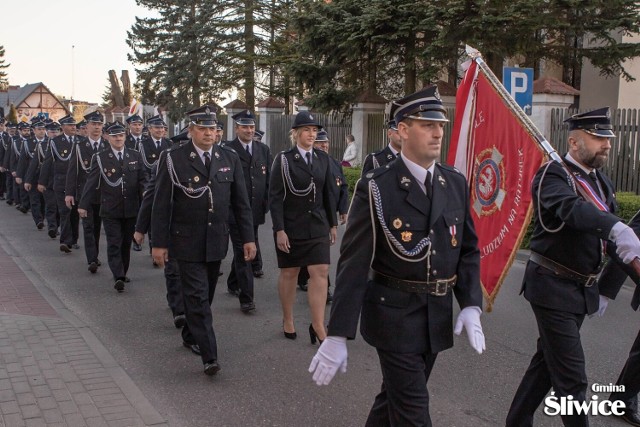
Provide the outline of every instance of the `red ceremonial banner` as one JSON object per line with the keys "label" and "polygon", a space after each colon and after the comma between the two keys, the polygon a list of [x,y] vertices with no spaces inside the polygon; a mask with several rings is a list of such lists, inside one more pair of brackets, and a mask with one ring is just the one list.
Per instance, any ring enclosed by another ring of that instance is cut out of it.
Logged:
{"label": "red ceremonial banner", "polygon": [[543,152],[516,114],[506,103],[478,66],[473,60],[456,95],[456,116],[447,163],[453,165],[465,174],[470,185],[471,211],[478,236],[481,261],[480,269],[481,281],[488,311],[490,311],[502,283],[513,261],[531,219],[531,181],[544,160]]}

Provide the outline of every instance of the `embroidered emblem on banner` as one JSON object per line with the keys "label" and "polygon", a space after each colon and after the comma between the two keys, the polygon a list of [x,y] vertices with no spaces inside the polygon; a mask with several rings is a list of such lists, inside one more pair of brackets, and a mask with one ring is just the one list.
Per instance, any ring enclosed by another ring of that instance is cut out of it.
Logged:
{"label": "embroidered emblem on banner", "polygon": [[485,216],[490,215],[500,209],[506,196],[505,185],[505,170],[503,160],[503,156],[495,146],[492,148],[484,150],[476,156],[474,173],[473,178],[473,189],[472,194],[473,204],[473,208],[478,216]]}

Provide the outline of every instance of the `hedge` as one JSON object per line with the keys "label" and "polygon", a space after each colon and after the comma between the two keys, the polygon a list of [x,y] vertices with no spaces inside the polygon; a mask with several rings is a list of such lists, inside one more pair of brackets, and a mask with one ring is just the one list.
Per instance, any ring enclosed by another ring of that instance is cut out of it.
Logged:
{"label": "hedge", "polygon": [[[640,209],[640,196],[630,192],[621,192],[616,194],[619,207],[619,212],[616,214],[626,222],[630,220]],[[361,168],[348,168],[343,168],[345,176],[349,185],[349,194],[351,198],[355,189],[355,185],[361,174]],[[533,227],[532,223],[531,223],[522,242],[521,249],[528,249],[529,242]]]}

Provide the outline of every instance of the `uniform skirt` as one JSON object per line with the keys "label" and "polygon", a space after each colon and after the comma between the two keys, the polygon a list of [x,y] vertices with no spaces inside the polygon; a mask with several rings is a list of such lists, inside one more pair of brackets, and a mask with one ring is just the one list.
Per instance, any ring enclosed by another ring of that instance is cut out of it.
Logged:
{"label": "uniform skirt", "polygon": [[290,252],[286,253],[278,249],[277,244],[277,238],[274,232],[274,240],[276,244],[276,249],[278,268],[284,268],[301,267],[311,265],[326,264],[330,264],[330,242],[329,235],[308,239],[289,239],[290,247]]}

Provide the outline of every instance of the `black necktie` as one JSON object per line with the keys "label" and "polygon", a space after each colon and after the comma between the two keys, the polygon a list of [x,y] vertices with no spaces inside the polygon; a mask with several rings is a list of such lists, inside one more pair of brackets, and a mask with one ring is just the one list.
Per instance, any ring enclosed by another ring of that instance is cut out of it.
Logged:
{"label": "black necktie", "polygon": [[207,172],[209,172],[211,164],[210,152],[205,152],[203,153],[204,157],[204,162]]}
{"label": "black necktie", "polygon": [[600,187],[598,184],[598,179],[596,174],[595,171],[592,171],[589,175],[594,185],[594,188],[597,195],[601,198],[603,198],[602,192],[600,191]]}
{"label": "black necktie", "polygon": [[249,145],[246,145],[245,148],[247,153],[251,158],[251,153],[249,147]]}
{"label": "black necktie", "polygon": [[99,144],[97,143],[95,143],[93,147],[94,148],[94,152],[96,153],[98,152],[98,148]]}
{"label": "black necktie", "polygon": [[427,172],[424,184],[425,184],[426,194],[429,199],[433,198],[432,197],[432,186],[431,173],[432,172],[428,171]]}
{"label": "black necktie", "polygon": [[307,164],[311,170],[312,166],[311,157],[311,153],[309,152],[308,151],[305,155]]}
{"label": "black necktie", "polygon": [[118,152],[118,159],[121,165],[122,165],[123,159],[123,157],[122,152]]}
{"label": "black necktie", "polygon": [[161,143],[159,142],[161,141],[156,141],[156,146],[159,151],[160,149]]}

